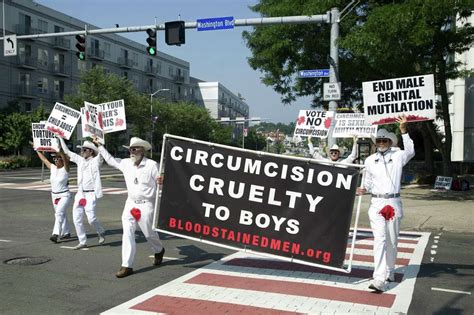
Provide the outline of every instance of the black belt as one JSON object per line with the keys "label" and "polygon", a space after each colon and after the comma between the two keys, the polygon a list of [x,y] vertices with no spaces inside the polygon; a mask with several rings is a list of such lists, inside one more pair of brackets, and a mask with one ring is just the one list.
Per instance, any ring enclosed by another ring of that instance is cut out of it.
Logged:
{"label": "black belt", "polygon": [[94,190],[84,190],[81,192],[94,192]]}
{"label": "black belt", "polygon": [[136,204],[143,204],[149,202],[151,201],[145,200],[134,200],[132,201]]}
{"label": "black belt", "polygon": [[59,192],[51,192],[54,194],[58,194],[62,193],[69,192],[69,188],[68,190],[66,190]]}
{"label": "black belt", "polygon": [[387,199],[396,198],[400,197],[400,193],[395,193],[393,194],[372,194],[372,197],[377,198],[382,198]]}

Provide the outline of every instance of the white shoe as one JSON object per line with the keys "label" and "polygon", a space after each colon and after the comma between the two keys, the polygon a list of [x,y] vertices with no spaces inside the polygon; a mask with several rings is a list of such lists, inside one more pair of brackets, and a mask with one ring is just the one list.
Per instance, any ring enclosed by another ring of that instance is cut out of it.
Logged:
{"label": "white shoe", "polygon": [[389,282],[395,282],[395,276],[394,274],[390,274],[387,278],[386,281]]}
{"label": "white shoe", "polygon": [[80,244],[80,243],[73,248],[74,250],[78,250],[89,247],[86,245],[88,244]]}
{"label": "white shoe", "polygon": [[369,289],[375,290],[377,292],[384,292],[385,290],[385,283],[383,281],[379,280],[373,280],[371,284],[369,285]]}
{"label": "white shoe", "polygon": [[100,234],[99,232],[98,237],[98,244],[101,245],[105,242],[105,239],[104,234]]}

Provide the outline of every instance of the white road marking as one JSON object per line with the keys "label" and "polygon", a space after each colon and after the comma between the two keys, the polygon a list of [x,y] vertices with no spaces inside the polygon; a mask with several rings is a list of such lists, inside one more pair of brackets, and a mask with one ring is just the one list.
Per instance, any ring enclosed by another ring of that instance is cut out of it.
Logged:
{"label": "white road marking", "polygon": [[10,240],[0,240],[0,242],[13,242]]}
{"label": "white road marking", "polygon": [[[165,260],[181,260],[181,258],[178,258],[165,256],[162,258]],[[154,258],[154,255],[151,255],[148,257],[153,258]]]}
{"label": "white road marking", "polygon": [[[74,251],[75,247],[73,246],[60,246],[60,248],[69,249],[73,249]],[[89,250],[89,248],[81,248],[83,249],[79,249],[82,250]]]}
{"label": "white road marking", "polygon": [[455,293],[462,294],[471,295],[471,292],[455,290],[439,288],[432,287],[431,290],[434,291],[439,291],[444,292]]}

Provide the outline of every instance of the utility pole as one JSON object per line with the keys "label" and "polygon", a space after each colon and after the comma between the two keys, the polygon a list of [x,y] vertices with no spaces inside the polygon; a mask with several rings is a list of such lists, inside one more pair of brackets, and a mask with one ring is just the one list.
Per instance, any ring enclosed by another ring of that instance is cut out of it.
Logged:
{"label": "utility pole", "polygon": [[[338,44],[339,32],[339,8],[332,8],[330,16],[331,29],[330,38],[330,57],[328,61],[330,66],[329,77],[329,83],[337,83],[339,80],[339,63],[338,52],[339,48]],[[328,137],[328,148],[335,144],[335,139],[331,136],[335,125],[335,119],[332,119]],[[336,111],[338,105],[337,101],[329,101],[329,111]]]}

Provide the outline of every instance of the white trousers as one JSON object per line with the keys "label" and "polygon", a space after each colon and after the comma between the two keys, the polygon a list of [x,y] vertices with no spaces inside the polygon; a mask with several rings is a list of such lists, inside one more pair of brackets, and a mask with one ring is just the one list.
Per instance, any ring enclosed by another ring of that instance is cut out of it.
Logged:
{"label": "white trousers", "polygon": [[[154,254],[161,252],[163,246],[158,234],[152,227],[153,221],[153,215],[154,207],[152,202],[148,202],[137,204],[132,200],[127,199],[122,215],[123,234],[122,241],[122,267],[127,267],[131,268],[133,264],[136,251],[135,231],[137,223],[151,247]],[[141,216],[138,222],[135,220],[130,211],[134,208],[140,209]]]}
{"label": "white trousers", "polygon": [[[73,218],[76,231],[80,244],[86,244],[87,238],[83,221],[84,212],[86,214],[89,224],[93,227],[98,234],[104,233],[104,229],[98,220],[96,216],[96,198],[94,192],[84,193],[78,192],[75,196],[73,208]],[[79,205],[79,203],[82,198],[86,199],[86,205],[84,206]]]}
{"label": "white trousers", "polygon": [[[52,196],[52,201],[55,214],[55,220],[52,234],[62,236],[66,234],[70,234],[70,230],[68,221],[67,216],[67,209],[71,201],[71,197],[69,193],[68,194],[60,197],[56,197],[53,193]],[[55,199],[59,199],[56,205],[55,203]]]}
{"label": "white trousers", "polygon": [[[369,210],[369,216],[371,228],[374,236],[374,246],[373,250],[374,256],[374,269],[373,276],[374,280],[378,280],[384,282],[388,277],[394,273],[397,254],[398,237],[400,229],[400,223],[402,216],[402,206],[400,198],[385,199],[379,198],[372,198],[371,204]],[[387,221],[379,212],[387,205],[392,206],[395,210],[395,216]]]}

